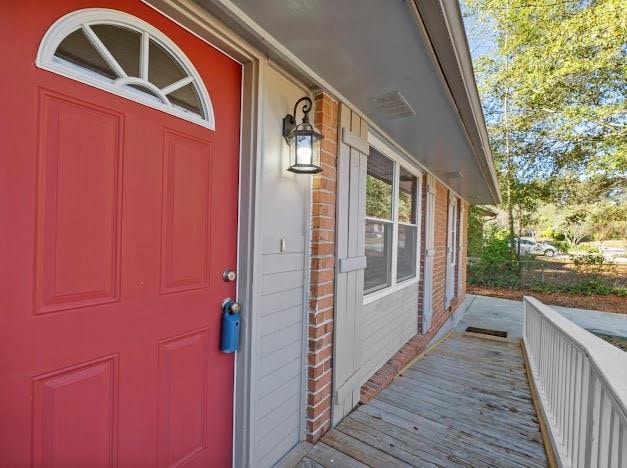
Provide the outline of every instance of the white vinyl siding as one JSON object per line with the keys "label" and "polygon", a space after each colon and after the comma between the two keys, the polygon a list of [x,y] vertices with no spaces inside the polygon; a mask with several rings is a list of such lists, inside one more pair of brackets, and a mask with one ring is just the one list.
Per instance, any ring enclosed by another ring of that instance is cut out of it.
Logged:
{"label": "white vinyl siding", "polygon": [[261,254],[258,258],[259,272],[257,306],[247,321],[247,326],[252,327],[251,390],[250,465],[261,468],[273,465],[304,438],[306,359],[305,344],[309,257],[308,253],[310,222],[309,213],[311,178],[287,173],[288,150],[280,131],[280,122],[284,115],[292,110],[290,106],[307,92],[274,68],[267,67],[264,114],[265,129],[261,167],[261,213],[259,224],[262,239]]}
{"label": "white vinyl siding", "polygon": [[418,333],[417,324],[418,292],[419,287],[418,283],[412,283],[406,287],[365,305],[363,310],[364,322],[361,347],[362,351],[362,356],[360,373],[363,377],[363,383],[371,376],[407,342],[412,337]]}

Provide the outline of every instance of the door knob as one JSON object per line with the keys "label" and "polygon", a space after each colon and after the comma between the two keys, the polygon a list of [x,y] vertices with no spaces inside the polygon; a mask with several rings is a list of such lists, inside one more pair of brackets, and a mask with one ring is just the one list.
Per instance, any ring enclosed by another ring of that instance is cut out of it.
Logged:
{"label": "door knob", "polygon": [[231,282],[235,281],[237,277],[237,273],[233,270],[228,269],[223,272],[223,280],[226,282]]}

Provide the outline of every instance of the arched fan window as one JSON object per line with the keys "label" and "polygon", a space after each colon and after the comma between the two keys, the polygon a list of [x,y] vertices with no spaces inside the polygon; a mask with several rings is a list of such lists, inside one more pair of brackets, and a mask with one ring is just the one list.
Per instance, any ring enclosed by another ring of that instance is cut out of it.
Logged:
{"label": "arched fan window", "polygon": [[188,120],[215,130],[214,115],[209,95],[197,71],[185,55],[174,43],[158,30],[147,23],[129,14],[107,9],[87,9],[71,13],[61,18],[48,30],[41,43],[37,58],[37,65],[42,68]]}

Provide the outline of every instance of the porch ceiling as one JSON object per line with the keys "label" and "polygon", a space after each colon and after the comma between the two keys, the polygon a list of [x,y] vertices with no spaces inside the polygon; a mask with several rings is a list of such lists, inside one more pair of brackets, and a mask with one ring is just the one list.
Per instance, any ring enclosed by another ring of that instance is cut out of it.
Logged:
{"label": "porch ceiling", "polygon": [[[314,86],[321,85],[296,66],[277,48],[276,43],[280,44],[396,141],[403,149],[466,199],[474,204],[495,203],[496,184],[491,167],[490,152],[480,135],[484,118],[468,118],[469,98],[460,103],[459,85],[455,91],[455,77],[460,84],[461,73],[454,77],[445,63],[441,65],[446,77],[442,79],[425,36],[413,13],[414,3],[400,0],[231,0],[198,0],[206,9],[219,16],[256,45],[261,47],[271,58]],[[376,107],[374,99],[387,93],[400,91],[415,114],[409,117],[389,118]],[[424,18],[426,27],[450,27],[450,20],[439,10],[429,18]],[[437,50],[454,49],[452,42],[433,45],[440,62],[446,59]],[[261,41],[267,33],[277,41]],[[463,177],[450,177],[459,171]],[[423,3],[440,5],[435,1]]]}

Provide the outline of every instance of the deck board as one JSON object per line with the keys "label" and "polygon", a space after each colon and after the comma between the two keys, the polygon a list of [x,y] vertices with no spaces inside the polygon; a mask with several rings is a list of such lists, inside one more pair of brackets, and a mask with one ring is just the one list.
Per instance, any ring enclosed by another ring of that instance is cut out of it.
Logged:
{"label": "deck board", "polygon": [[411,366],[369,404],[357,408],[323,438],[297,466],[306,467],[370,466],[377,467],[544,467],[548,466],[537,417],[525,372],[524,363],[519,343],[493,340],[455,333]]}

